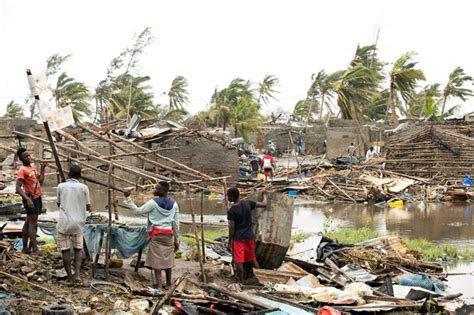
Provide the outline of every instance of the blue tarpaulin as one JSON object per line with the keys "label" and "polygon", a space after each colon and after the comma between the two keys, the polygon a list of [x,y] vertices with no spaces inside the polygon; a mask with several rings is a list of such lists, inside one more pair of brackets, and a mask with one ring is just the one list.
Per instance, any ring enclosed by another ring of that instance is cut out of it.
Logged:
{"label": "blue tarpaulin", "polygon": [[[110,242],[111,248],[117,250],[117,256],[120,258],[128,258],[139,251],[143,247],[147,245],[149,240],[149,234],[146,230],[146,226],[136,227],[122,227],[112,226],[111,238]],[[86,224],[84,228],[84,238],[90,255],[93,256],[99,249],[99,245],[101,234],[106,234],[108,226],[107,224]],[[56,224],[51,224],[39,223],[38,225],[42,232],[55,238],[57,234]],[[105,248],[105,241],[103,245]]]}

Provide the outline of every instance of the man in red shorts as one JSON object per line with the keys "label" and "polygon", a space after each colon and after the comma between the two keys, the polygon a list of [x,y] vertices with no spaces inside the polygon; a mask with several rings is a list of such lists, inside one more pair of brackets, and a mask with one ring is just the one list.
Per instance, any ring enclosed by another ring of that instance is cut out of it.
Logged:
{"label": "man in red shorts", "polygon": [[244,263],[251,262],[254,268],[259,268],[258,262],[256,261],[254,243],[254,237],[252,225],[252,210],[258,207],[267,207],[267,191],[262,191],[263,201],[257,202],[250,200],[240,200],[240,191],[236,188],[230,188],[227,192],[227,197],[230,202],[234,203],[228,211],[229,231],[229,249],[233,254],[233,260],[236,268],[237,276],[240,282],[244,282]]}

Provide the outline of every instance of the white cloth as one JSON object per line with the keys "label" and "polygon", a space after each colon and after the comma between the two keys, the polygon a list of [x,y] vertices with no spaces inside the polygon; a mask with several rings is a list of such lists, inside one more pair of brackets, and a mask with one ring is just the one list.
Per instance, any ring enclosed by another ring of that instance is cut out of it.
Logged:
{"label": "white cloth", "polygon": [[57,190],[57,202],[59,205],[59,216],[57,225],[57,229],[60,233],[73,235],[83,232],[87,214],[87,205],[90,204],[89,188],[75,179],[68,179],[67,181],[58,185]]}
{"label": "white cloth", "polygon": [[366,160],[372,159],[373,158],[376,156],[376,152],[374,151],[368,150],[366,154]]}

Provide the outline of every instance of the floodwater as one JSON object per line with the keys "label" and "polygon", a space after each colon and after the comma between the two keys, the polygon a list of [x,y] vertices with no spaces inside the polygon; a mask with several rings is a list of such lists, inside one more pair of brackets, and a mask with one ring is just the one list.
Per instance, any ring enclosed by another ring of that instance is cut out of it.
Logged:
{"label": "floodwater", "polygon": [[[377,230],[381,234],[394,233],[411,238],[423,238],[438,244],[454,244],[461,247],[474,248],[474,204],[464,203],[441,204],[431,203],[420,203],[402,208],[380,208],[372,205],[341,203],[320,203],[308,200],[296,199],[294,208],[293,231],[308,231],[321,232],[328,224],[332,227],[348,227],[359,228],[367,226]],[[468,275],[453,276],[449,277],[448,284],[452,292],[464,292],[464,299],[474,304],[474,262],[462,262],[455,265],[446,266],[446,271],[452,273],[467,273]],[[206,222],[217,223],[226,223],[226,211],[223,200],[205,198],[203,207]],[[107,196],[105,190],[91,191],[92,204],[94,211],[99,212],[105,215]],[[44,218],[57,218],[57,207],[55,203],[55,188],[46,188],[44,192],[45,196],[45,205],[48,209],[48,213]],[[174,196],[180,205],[181,220],[191,221],[189,202],[182,193]],[[145,218],[133,215],[129,210],[119,207],[120,221],[138,224],[145,224]],[[200,212],[200,199],[197,195],[193,202],[193,208],[198,216]],[[119,196],[120,204],[122,198]]]}

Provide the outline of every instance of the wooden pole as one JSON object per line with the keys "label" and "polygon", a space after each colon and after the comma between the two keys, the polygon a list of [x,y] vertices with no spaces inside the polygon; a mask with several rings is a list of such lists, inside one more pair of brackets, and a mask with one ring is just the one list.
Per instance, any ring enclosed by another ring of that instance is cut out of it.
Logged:
{"label": "wooden pole", "polygon": [[224,210],[226,214],[229,209],[228,199],[227,192],[227,182],[226,178],[223,179],[224,193],[224,205],[225,209]]}
{"label": "wooden pole", "polygon": [[[210,178],[210,177],[186,166],[186,171],[180,170],[176,168],[159,163],[157,161],[147,158],[143,156],[137,155],[136,157],[141,160],[158,167],[178,174],[184,175],[195,178],[204,179]],[[88,131],[99,139],[107,142],[118,148],[122,151],[126,153],[132,153],[131,151],[118,144],[110,139],[105,138],[97,132],[83,125],[79,125],[82,129]],[[127,140],[121,137],[114,134],[110,134],[111,138],[115,139],[120,141],[131,145],[141,150],[145,154],[152,153],[153,151],[146,148],[133,142]],[[176,162],[168,158],[171,161]]]}
{"label": "wooden pole", "polygon": [[[119,220],[119,216],[118,212],[116,196],[115,190],[112,190],[111,195],[112,193],[112,203],[114,211],[114,216],[117,221]],[[109,187],[110,191],[110,187],[115,186],[115,182],[114,178],[113,178],[114,171],[114,167],[112,166],[111,165],[110,175],[108,176],[113,176],[110,180]],[[114,154],[114,147],[110,142],[109,144],[109,156],[113,156]],[[107,138],[110,139],[109,121],[107,117],[106,121],[107,123]],[[112,157],[108,157],[109,161],[112,161],[113,159]]]}
{"label": "wooden pole", "polygon": [[195,215],[191,192],[190,189],[190,184],[186,184],[186,189],[190,204],[190,208],[192,220],[192,224],[193,230],[197,245],[198,260],[199,262],[202,275],[202,280],[205,284],[206,282],[206,276],[205,274],[203,261],[201,257],[201,254],[199,240],[198,231],[197,229]]}
{"label": "wooden pole", "polygon": [[[43,124],[48,138],[49,144],[51,147],[54,159],[56,164],[57,170],[59,173],[60,178],[61,182],[65,182],[65,178],[61,163],[58,156],[55,144],[53,140],[49,126],[47,121],[43,121]],[[27,69],[26,71],[28,77],[32,75],[31,70]],[[34,95],[35,100],[40,100],[39,96],[38,95]]]}
{"label": "wooden pole", "polygon": [[[63,157],[67,157],[67,162],[72,161],[78,164],[86,167],[94,171],[96,171],[100,173],[108,175],[108,172],[85,162],[80,159],[70,157],[60,152],[58,152],[59,155]],[[113,178],[124,182],[132,186],[133,186],[137,185],[133,182],[113,174]],[[115,190],[119,191],[123,190],[117,189]],[[91,180],[87,180],[92,182],[94,182]],[[101,185],[100,183],[97,184]]]}
{"label": "wooden pole", "polygon": [[176,289],[183,280],[188,277],[189,273],[190,272],[185,272],[170,288],[162,298],[154,307],[151,313],[153,315],[159,314],[158,313],[159,310],[163,305],[173,294]]}
{"label": "wooden pole", "polygon": [[204,192],[205,191],[201,190],[200,199],[200,210],[201,236],[202,244],[201,242],[202,248],[202,262],[205,263],[206,261],[205,245],[204,240]]}
{"label": "wooden pole", "polygon": [[[112,178],[113,170],[112,159],[109,160],[108,179],[108,191],[107,189],[108,195],[107,194],[108,202],[108,224],[106,244],[105,274],[105,277],[108,281],[109,275],[109,270],[111,251],[111,242],[112,220],[112,192],[111,188],[112,184]],[[108,112],[106,107],[105,112],[105,117],[107,126],[109,126]]]}
{"label": "wooden pole", "polygon": [[[157,174],[150,175],[147,171],[146,173],[136,170],[136,168],[132,168],[117,162],[111,162],[114,166],[122,170],[141,177],[153,180],[153,181],[157,181],[157,179],[168,180],[168,181],[171,179]],[[58,144],[57,147],[69,152],[77,154],[100,162],[105,164],[109,164],[109,161],[99,156],[95,156],[91,154],[76,150],[64,145]],[[13,131],[14,134],[34,140],[38,142],[43,143],[49,144],[48,141],[31,135],[16,131]]]}

